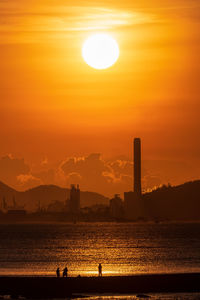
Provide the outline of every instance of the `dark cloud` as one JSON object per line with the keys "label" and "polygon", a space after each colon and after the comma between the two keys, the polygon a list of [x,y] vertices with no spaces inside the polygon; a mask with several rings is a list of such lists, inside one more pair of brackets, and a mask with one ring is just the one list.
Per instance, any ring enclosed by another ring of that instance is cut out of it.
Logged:
{"label": "dark cloud", "polygon": [[55,183],[56,169],[54,169],[50,168],[52,169],[43,170],[39,172],[33,172],[32,174],[35,178],[39,178],[42,184],[50,184]]}
{"label": "dark cloud", "polygon": [[60,168],[63,172],[63,176],[65,176],[66,184],[76,183],[80,184],[82,188],[88,190],[92,191],[96,191],[106,195],[111,195],[115,193],[122,193],[127,190],[130,190],[132,186],[132,163],[129,161],[120,159],[112,160],[107,161],[102,158],[100,154],[94,153],[85,157],[75,158],[69,158],[60,164]]}
{"label": "dark cloud", "polygon": [[109,172],[110,170],[103,159],[102,159],[100,154],[96,153],[93,153],[86,157],[76,158],[70,158],[63,162],[60,167],[66,177],[67,183],[74,183],[71,181],[77,179],[78,183],[82,185],[86,189],[94,191],[103,191],[106,187],[108,183],[108,179],[104,176],[104,172]]}
{"label": "dark cloud", "polygon": [[[122,157],[116,159],[104,160],[100,154],[90,154],[90,156],[78,158],[69,158],[62,163],[60,167],[63,173],[65,180],[64,180],[67,185],[73,183],[80,183],[81,188],[102,193],[109,196],[115,193],[119,193],[123,194],[124,191],[128,191],[133,189],[133,165],[132,161]],[[198,172],[198,168],[183,161],[157,160],[144,160],[142,163],[142,186],[144,191],[147,190],[152,189],[161,185],[170,183],[173,185],[179,184],[199,177]],[[190,178],[192,173],[194,174],[194,178]]]}
{"label": "dark cloud", "polygon": [[0,160],[0,180],[11,185],[15,186],[17,183],[17,176],[22,175],[29,173],[30,169],[28,165],[24,162],[24,159],[13,158],[12,156],[8,155],[3,157]]}
{"label": "dark cloud", "polygon": [[[133,189],[133,162],[125,157],[120,157],[107,160],[103,159],[100,153],[93,153],[87,156],[77,157],[71,157],[67,158],[59,164],[53,167],[51,163],[45,160],[45,169],[40,170],[42,166],[38,165],[38,171],[36,165],[33,172],[23,159],[12,158],[12,157],[8,155],[0,159],[0,180],[20,190],[24,190],[42,184],[53,184],[66,187],[69,187],[71,183],[80,184],[81,190],[95,191],[103,194],[107,196],[111,196],[116,193],[123,195],[123,191],[129,191]],[[173,185],[184,183],[184,182],[199,178],[199,165],[194,166],[183,161],[157,160],[144,160],[142,163],[142,186],[144,191],[150,190],[163,184],[167,184],[169,183]],[[192,173],[194,177],[190,177]]]}

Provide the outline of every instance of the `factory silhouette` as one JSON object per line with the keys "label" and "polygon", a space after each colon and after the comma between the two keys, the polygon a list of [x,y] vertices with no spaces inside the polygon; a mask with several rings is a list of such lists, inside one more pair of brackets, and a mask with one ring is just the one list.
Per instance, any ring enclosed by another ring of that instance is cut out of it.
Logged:
{"label": "factory silhouette", "polygon": [[[141,218],[141,219],[145,217],[144,205],[143,202],[141,184],[141,142],[140,138],[135,138],[133,142],[133,154],[134,152],[133,161],[133,191],[124,192],[124,201],[121,199],[119,194],[115,194],[114,198],[110,199],[109,208],[110,217],[114,219],[119,219],[119,220],[124,218],[130,220]],[[80,192],[79,185],[72,184],[70,191],[70,197],[67,201],[67,210],[74,216],[78,216],[81,210],[80,205]]]}
{"label": "factory silhouette", "polygon": [[[80,190],[79,185],[71,184],[70,188],[69,197],[66,197],[66,200],[61,210],[64,219],[78,220],[82,219],[83,215],[89,215],[85,218],[95,220],[95,214],[97,219],[100,217],[104,219],[118,220],[125,219],[131,220],[139,218],[144,218],[144,206],[142,202],[141,181],[141,142],[140,138],[135,138],[133,142],[134,161],[133,162],[133,191],[125,192],[124,195],[124,201],[119,197],[121,195],[115,194],[114,198],[110,199],[109,204],[107,207],[101,205],[94,210],[93,211],[89,208],[81,208],[81,194]],[[12,205],[8,205],[6,201],[5,197],[3,197],[1,207],[1,212],[3,219],[6,218],[9,220],[15,220],[25,219],[31,217],[22,205],[18,205],[15,199],[14,194],[12,200]],[[45,219],[45,217],[48,212],[43,209],[40,200],[38,202],[38,208],[35,214],[35,218],[39,216]]]}
{"label": "factory silhouette", "polygon": [[[133,187],[131,191],[124,191],[124,199],[121,198],[119,194],[115,194],[113,198],[109,199],[100,194],[81,191],[78,184],[71,184],[70,190],[51,185],[47,186],[41,186],[37,187],[31,191],[23,192],[17,192],[0,182],[0,190],[2,197],[0,212],[0,222],[21,221],[37,221],[41,222],[62,221],[70,221],[74,222],[79,221],[93,222],[98,221],[145,221],[152,220],[156,221],[169,220],[200,220],[200,200],[200,181],[198,180],[177,186],[165,185],[161,186],[150,192],[142,193],[141,178],[141,142],[140,138],[134,138],[133,143]],[[35,211],[28,211],[25,209],[26,201],[38,203],[37,207]],[[85,205],[85,194],[87,198],[90,193],[90,204]],[[44,202],[50,199],[54,199],[48,206],[44,207]],[[95,202],[95,197],[99,197],[99,203]],[[34,199],[29,196],[34,194]],[[11,198],[11,203],[8,202],[9,198]]]}
{"label": "factory silhouette", "polygon": [[115,218],[119,218],[123,217],[126,219],[130,219],[144,218],[145,216],[144,206],[142,197],[141,178],[141,142],[140,138],[135,138],[133,142],[133,191],[125,192],[124,193],[124,203],[118,194],[115,195],[114,198],[110,200],[110,212],[112,217]]}
{"label": "factory silhouette", "polygon": [[[141,142],[140,138],[135,138],[133,142],[133,154],[134,152],[133,159],[133,191],[124,192],[124,201],[121,199],[119,194],[115,194],[114,198],[111,199],[109,205],[109,211],[111,218],[115,219],[119,219],[119,220],[124,218],[130,220],[141,218],[141,219],[145,217],[145,213],[142,195],[141,182]],[[72,184],[70,191],[70,197],[67,201],[67,207],[69,212],[74,215],[79,215],[80,211],[80,192],[79,185],[75,186],[77,185]]]}

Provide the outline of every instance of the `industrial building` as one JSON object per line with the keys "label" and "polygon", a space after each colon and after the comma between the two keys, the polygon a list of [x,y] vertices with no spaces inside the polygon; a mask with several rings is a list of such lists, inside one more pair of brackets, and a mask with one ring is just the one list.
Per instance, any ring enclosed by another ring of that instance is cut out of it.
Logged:
{"label": "industrial building", "polygon": [[134,192],[137,196],[141,196],[141,142],[140,138],[135,138],[133,143],[133,147],[134,159],[133,158],[134,164],[134,183]]}
{"label": "industrial building", "polygon": [[140,138],[135,138],[133,142],[133,191],[125,192],[124,195],[124,202],[125,218],[127,219],[134,220],[145,217],[144,216],[144,207],[142,198],[141,179],[141,142]]}
{"label": "industrial building", "polygon": [[115,198],[110,199],[110,213],[111,217],[115,219],[119,219],[123,217],[123,203],[122,199],[121,199],[119,194],[115,194],[114,197]]}
{"label": "industrial building", "polygon": [[7,204],[5,197],[3,197],[2,204],[2,211],[5,215],[7,217],[12,218],[13,221],[18,220],[20,220],[26,216],[27,212],[24,208],[24,206],[21,206],[17,205],[14,195],[13,197],[13,205],[9,206]]}
{"label": "industrial building", "polygon": [[80,192],[79,185],[75,186],[77,185],[72,184],[70,190],[69,207],[69,211],[74,214],[78,214],[80,211]]}

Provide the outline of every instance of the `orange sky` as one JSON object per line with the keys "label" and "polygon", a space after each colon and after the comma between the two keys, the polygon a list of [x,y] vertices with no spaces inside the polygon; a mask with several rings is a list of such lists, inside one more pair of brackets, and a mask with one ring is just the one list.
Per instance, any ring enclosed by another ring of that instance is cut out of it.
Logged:
{"label": "orange sky", "polygon": [[[152,0],[94,1],[34,0],[0,0],[0,11],[1,91],[0,114],[1,124],[0,137],[1,141],[0,154],[0,180],[22,190],[37,184],[52,183],[63,185],[78,181],[82,184],[82,188],[98,191],[108,195],[132,188],[131,170],[132,138],[136,136],[142,137],[144,166],[143,175],[143,186],[147,188],[169,181],[173,184],[179,183],[199,177],[200,160],[199,113],[200,37],[200,4],[198,0]],[[117,40],[120,50],[120,58],[114,66],[104,71],[93,70],[82,60],[81,48],[84,41],[90,34],[97,32],[109,33]],[[79,157],[69,166],[70,157]],[[93,155],[90,153],[101,153],[101,157]],[[98,169],[97,175],[93,171],[94,167]],[[125,164],[128,169],[124,170]]]}

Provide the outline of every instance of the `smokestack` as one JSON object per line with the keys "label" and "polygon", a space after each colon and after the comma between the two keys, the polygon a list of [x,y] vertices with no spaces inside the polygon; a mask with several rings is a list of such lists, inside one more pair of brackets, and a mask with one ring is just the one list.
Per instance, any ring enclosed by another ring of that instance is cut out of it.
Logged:
{"label": "smokestack", "polygon": [[134,141],[134,175],[134,191],[137,195],[141,195],[141,142],[140,138],[135,138]]}

